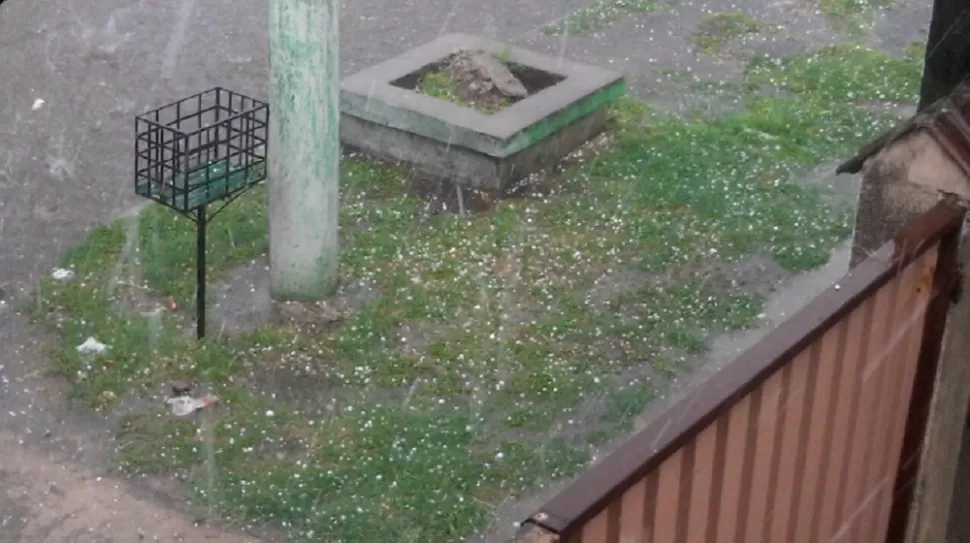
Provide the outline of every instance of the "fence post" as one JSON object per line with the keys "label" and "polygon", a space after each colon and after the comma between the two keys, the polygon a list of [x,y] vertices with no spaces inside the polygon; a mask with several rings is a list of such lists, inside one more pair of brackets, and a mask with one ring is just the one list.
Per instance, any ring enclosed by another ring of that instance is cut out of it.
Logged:
{"label": "fence post", "polygon": [[[930,407],[920,461],[921,470],[916,474],[915,489],[905,541],[909,543],[938,543],[946,540],[955,482],[970,395],[970,335],[966,331],[970,318],[970,294],[964,292],[950,308],[943,339],[935,380],[935,391]],[[957,262],[965,270],[970,270],[970,239],[965,221],[959,242]]]}

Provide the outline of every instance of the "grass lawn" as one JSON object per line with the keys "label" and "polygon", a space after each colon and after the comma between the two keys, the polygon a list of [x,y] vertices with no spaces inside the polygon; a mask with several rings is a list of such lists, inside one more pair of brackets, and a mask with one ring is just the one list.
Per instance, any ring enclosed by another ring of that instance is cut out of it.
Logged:
{"label": "grass lawn", "polygon": [[694,33],[687,40],[704,53],[713,55],[723,53],[729,42],[735,39],[763,32],[777,32],[777,29],[766,23],[751,18],[741,13],[715,13],[706,17],[698,25]]}
{"label": "grass lawn", "polygon": [[[187,482],[188,493],[233,518],[273,523],[289,531],[294,541],[455,542],[483,527],[497,505],[584,469],[595,447],[630,430],[636,415],[661,391],[657,384],[703,350],[710,335],[751,325],[763,301],[749,291],[724,287],[731,282],[710,267],[757,253],[794,272],[823,265],[831,248],[850,234],[851,209],[830,209],[823,194],[790,182],[793,175],[822,161],[845,155],[892,123],[857,106],[871,100],[915,100],[919,62],[854,48],[834,48],[780,62],[752,61],[747,88],[772,86],[787,92],[768,97],[749,94],[743,111],[706,123],[668,117],[630,100],[615,105],[607,144],[600,154],[571,162],[535,195],[498,202],[486,213],[467,218],[428,214],[402,171],[349,156],[342,164],[342,283],[367,287],[374,295],[347,320],[326,326],[271,326],[230,341],[195,343],[182,328],[192,309],[195,234],[190,223],[159,207],[100,229],[62,259],[77,275],[71,282],[43,281],[31,311],[61,338],[52,355],[52,369],[70,380],[74,396],[103,411],[125,396],[157,391],[171,379],[199,379],[223,400],[213,415],[211,451],[199,440],[199,421],[168,418],[160,407],[124,417],[118,433],[118,468],[128,474],[176,476]],[[258,188],[232,205],[210,225],[209,261],[211,282],[267,251],[265,193]],[[175,298],[182,309],[146,317],[120,303],[147,292],[162,299]],[[85,359],[74,348],[91,335],[111,346],[103,356]],[[216,473],[209,479],[202,460],[211,452]],[[302,394],[273,386],[288,381]]]}
{"label": "grass lawn", "polygon": [[557,22],[545,26],[541,29],[546,35],[575,35],[601,31],[628,14],[652,12],[659,6],[656,0],[596,0],[589,6],[571,13]]}
{"label": "grass lawn", "polygon": [[871,28],[876,10],[891,6],[895,0],[815,0],[820,12],[827,16],[835,30],[849,37],[862,39]]}

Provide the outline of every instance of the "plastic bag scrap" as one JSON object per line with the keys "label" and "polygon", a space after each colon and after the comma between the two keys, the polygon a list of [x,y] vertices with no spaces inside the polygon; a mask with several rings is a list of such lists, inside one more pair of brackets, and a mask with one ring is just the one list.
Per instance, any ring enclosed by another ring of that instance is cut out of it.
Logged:
{"label": "plastic bag scrap", "polygon": [[83,354],[102,354],[109,346],[92,337],[88,337],[84,342],[76,347],[77,351]]}
{"label": "plastic bag scrap", "polygon": [[186,416],[216,403],[217,397],[209,395],[201,398],[196,398],[188,396],[180,396],[167,398],[166,401],[172,414],[179,417]]}
{"label": "plastic bag scrap", "polygon": [[74,277],[74,273],[71,269],[58,268],[52,271],[52,278],[59,281],[66,281],[71,279]]}

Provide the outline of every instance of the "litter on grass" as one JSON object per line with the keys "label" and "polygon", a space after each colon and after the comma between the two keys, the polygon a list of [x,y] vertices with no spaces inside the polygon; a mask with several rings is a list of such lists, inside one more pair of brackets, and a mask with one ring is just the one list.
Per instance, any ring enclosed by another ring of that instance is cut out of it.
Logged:
{"label": "litter on grass", "polygon": [[109,346],[92,337],[88,337],[83,343],[77,346],[77,351],[83,354],[102,354]]}
{"label": "litter on grass", "polygon": [[69,280],[74,277],[74,273],[72,270],[60,268],[56,268],[52,273],[53,279],[60,281],[64,281]]}
{"label": "litter on grass", "polygon": [[166,401],[172,414],[179,417],[186,416],[216,403],[217,397],[209,395],[201,398],[196,398],[188,396],[180,396],[167,398]]}

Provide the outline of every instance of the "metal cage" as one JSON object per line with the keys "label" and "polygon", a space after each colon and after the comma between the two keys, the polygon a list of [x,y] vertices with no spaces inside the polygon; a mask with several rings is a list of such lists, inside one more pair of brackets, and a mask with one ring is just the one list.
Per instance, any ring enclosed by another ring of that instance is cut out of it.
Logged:
{"label": "metal cage", "polygon": [[268,144],[269,104],[219,87],[216,87],[137,116],[135,123],[135,190],[138,195],[151,199],[184,214],[221,199],[229,198],[264,180],[266,176],[266,163]]}

